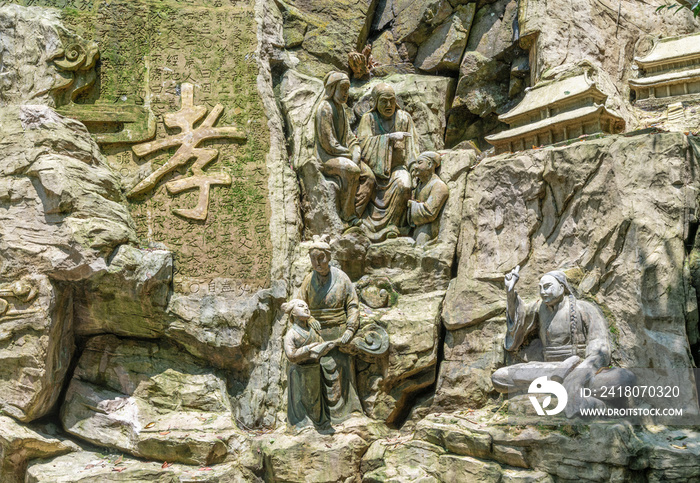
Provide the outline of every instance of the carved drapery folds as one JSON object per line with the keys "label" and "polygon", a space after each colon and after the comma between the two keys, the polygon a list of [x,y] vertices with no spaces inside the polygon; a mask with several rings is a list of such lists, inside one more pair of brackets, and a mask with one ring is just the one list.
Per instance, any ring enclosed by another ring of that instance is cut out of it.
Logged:
{"label": "carved drapery folds", "polygon": [[372,90],[371,109],[362,116],[356,134],[350,129],[349,114],[345,112],[349,80],[345,74],[334,72],[325,77],[325,97],[316,110],[315,125],[316,155],[324,175],[338,186],[336,193],[336,204],[340,217],[352,231],[361,231],[372,243],[411,234],[422,245],[437,237],[439,230],[439,218],[449,192],[447,185],[435,172],[440,166],[440,154],[427,152],[419,156],[421,141],[411,115],[398,107],[394,88],[386,83],[378,83]]}

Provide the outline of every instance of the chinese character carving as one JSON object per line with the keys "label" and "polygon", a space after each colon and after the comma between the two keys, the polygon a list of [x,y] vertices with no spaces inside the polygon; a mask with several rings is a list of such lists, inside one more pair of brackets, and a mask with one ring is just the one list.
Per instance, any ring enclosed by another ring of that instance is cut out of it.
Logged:
{"label": "chinese character carving", "polygon": [[131,197],[141,195],[153,189],[164,176],[194,158],[196,159],[190,170],[193,175],[168,182],[165,186],[169,193],[175,194],[195,188],[200,189],[197,207],[190,209],[174,209],[173,212],[183,217],[198,220],[205,220],[208,214],[209,194],[212,185],[231,185],[231,176],[227,173],[205,173],[203,169],[217,157],[218,149],[196,147],[205,140],[227,138],[239,142],[245,142],[247,137],[235,127],[213,127],[223,110],[221,103],[215,106],[197,128],[193,127],[206,113],[206,107],[193,105],[193,84],[182,83],[181,106],[179,112],[164,114],[165,125],[170,128],[180,128],[180,133],[150,142],[134,146],[133,151],[137,156],[142,157],[163,149],[180,146],[176,152],[166,163],[136,185],[126,196]]}

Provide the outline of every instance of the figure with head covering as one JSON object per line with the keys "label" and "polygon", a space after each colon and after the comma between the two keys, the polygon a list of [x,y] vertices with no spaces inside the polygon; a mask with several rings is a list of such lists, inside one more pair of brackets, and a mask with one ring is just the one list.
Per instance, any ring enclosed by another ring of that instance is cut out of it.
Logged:
{"label": "figure with head covering", "polygon": [[288,371],[288,423],[299,428],[312,424],[319,429],[327,429],[330,425],[330,413],[325,390],[325,386],[322,382],[322,373],[320,363],[321,358],[336,346],[334,341],[325,342],[319,334],[319,323],[312,318],[307,303],[299,299],[294,299],[282,305],[282,310],[293,319],[293,324],[284,336],[284,351],[290,363]]}
{"label": "figure with head covering", "polygon": [[[312,270],[305,278],[300,288],[299,297],[308,303],[311,316],[319,322],[320,326],[319,334],[324,341],[334,341],[336,346],[348,344],[359,328],[359,298],[349,277],[340,269],[330,265],[331,251],[328,235],[314,236],[314,240],[309,252]],[[321,358],[322,378],[329,407],[332,423],[341,422],[355,412],[362,412],[362,408],[357,392],[354,358],[335,347],[326,356]]]}
{"label": "figure with head covering", "polygon": [[[345,110],[350,84],[348,76],[343,72],[329,72],[325,79],[325,97],[318,106],[315,118],[315,146],[316,156],[322,162],[321,171],[325,176],[335,179],[339,186],[338,199],[340,218],[353,226],[359,224],[359,218],[365,206],[356,207],[356,194],[362,170],[361,155],[361,149],[357,139],[351,130],[348,117]],[[366,172],[370,170],[365,166]]]}
{"label": "figure with head covering", "polygon": [[447,184],[434,172],[440,165],[441,159],[437,152],[427,151],[422,153],[411,166],[411,173],[415,186],[412,200],[408,200],[408,224],[414,228],[413,237],[418,245],[424,245],[429,241],[437,237],[439,230],[439,216],[449,196],[449,190]]}
{"label": "figure with head covering", "polygon": [[374,175],[375,181],[373,186],[369,183],[360,187],[360,192],[370,200],[362,222],[363,228],[371,241],[379,241],[389,238],[408,234],[409,226],[406,217],[408,202],[411,196],[411,179],[408,169],[419,154],[419,139],[411,115],[396,107],[396,96],[393,88],[384,82],[375,86],[372,91],[373,108],[363,115],[356,133],[362,147],[362,156]]}
{"label": "figure with head covering", "polygon": [[516,364],[498,369],[492,376],[493,388],[502,393],[515,393],[527,390],[535,379],[544,376],[563,384],[569,396],[569,401],[565,409],[567,417],[571,417],[583,407],[605,406],[604,402],[594,397],[580,398],[580,388],[619,385],[623,386],[633,382],[633,374],[623,369],[601,370],[610,364],[611,353],[608,326],[601,310],[594,304],[576,298],[564,273],[560,271],[553,271],[542,276],[539,282],[540,300],[526,305],[514,289],[519,277],[519,266],[505,276],[507,295],[507,330],[504,348],[511,353],[519,348],[528,334],[538,329],[543,348],[543,361],[535,361]]}

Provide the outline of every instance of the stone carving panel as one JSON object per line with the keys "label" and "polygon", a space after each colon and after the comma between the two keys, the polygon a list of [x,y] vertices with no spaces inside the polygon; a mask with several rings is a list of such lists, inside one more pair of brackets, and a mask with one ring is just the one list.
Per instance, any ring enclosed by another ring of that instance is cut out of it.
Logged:
{"label": "stone carving panel", "polygon": [[531,332],[538,331],[543,359],[520,363],[498,369],[492,376],[493,387],[499,392],[513,395],[531,388],[532,383],[550,378],[562,384],[568,394],[569,402],[560,401],[566,405],[565,414],[569,417],[588,407],[605,407],[605,399],[601,397],[580,398],[580,389],[603,386],[624,388],[634,382],[634,374],[624,369],[608,368],[611,358],[610,333],[603,313],[598,306],[586,301],[577,299],[564,272],[558,270],[549,272],[542,276],[539,282],[540,301],[527,304],[522,300],[515,289],[519,276],[519,266],[505,276],[507,296],[507,330],[504,349],[511,352],[517,351]]}
{"label": "stone carving panel", "polygon": [[184,165],[193,158],[197,159],[191,167],[192,176],[173,180],[165,184],[169,194],[176,194],[195,188],[199,188],[198,204],[194,209],[173,208],[173,213],[194,220],[206,220],[208,212],[211,185],[231,185],[231,177],[226,173],[206,173],[202,170],[218,156],[218,150],[198,148],[199,144],[210,139],[227,138],[242,142],[247,138],[236,127],[213,127],[223,110],[222,104],[217,104],[196,129],[194,125],[208,112],[204,106],[193,106],[193,84],[183,83],[181,87],[182,104],[179,111],[164,115],[164,123],[171,128],[179,128],[180,132],[157,141],[140,144],[133,147],[134,153],[141,157],[175,146],[180,146],[174,156],[142,180],[126,194],[132,198],[151,191],[165,175]]}
{"label": "stone carving panel", "polygon": [[[123,119],[123,130],[118,133],[102,132],[103,139],[114,141],[131,136],[130,142],[145,141],[150,131],[148,116],[140,111],[152,110],[154,138],[150,147],[165,146],[166,139],[174,139],[179,133],[168,120],[180,107],[185,84],[193,85],[192,106],[209,113],[209,119],[219,116],[217,126],[238,126],[240,140],[245,135],[248,139],[242,144],[231,138],[205,139],[196,147],[199,159],[170,172],[178,147],[169,146],[149,154],[145,146],[136,155],[129,144],[102,144],[109,165],[120,175],[122,184],[127,190],[136,186],[153,171],[158,173],[159,183],[146,182],[150,190],[148,196],[130,197],[130,209],[140,239],[152,245],[163,244],[174,252],[175,288],[188,295],[210,287],[220,294],[231,288],[238,294],[249,294],[269,285],[272,250],[266,157],[270,142],[267,120],[257,89],[258,66],[255,55],[257,43],[253,1],[205,0],[194,2],[175,0],[165,2],[146,0],[137,16],[131,1],[71,0],[27,0],[20,3],[60,8],[64,24],[85,38],[97,42],[101,51],[96,83],[99,87],[99,112],[91,117],[93,124],[100,124],[106,104]],[[207,175],[206,153],[218,152]],[[184,170],[191,164],[195,177],[187,176]],[[192,118],[194,132],[203,127]],[[80,102],[94,102],[98,99],[88,97]],[[116,124],[103,130],[117,129]]]}

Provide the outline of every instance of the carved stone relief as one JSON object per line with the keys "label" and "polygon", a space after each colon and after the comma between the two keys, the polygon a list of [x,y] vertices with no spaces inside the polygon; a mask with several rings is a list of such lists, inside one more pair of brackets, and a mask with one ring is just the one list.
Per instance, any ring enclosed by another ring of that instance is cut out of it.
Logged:
{"label": "carved stone relief", "polygon": [[[0,320],[5,320],[37,312],[41,309],[32,308],[30,303],[36,298],[38,292],[34,282],[30,280],[21,279],[10,283],[0,284]],[[18,304],[30,306],[26,308],[21,308],[17,307]],[[15,299],[15,303],[11,303],[11,299]]]}
{"label": "carved stone relief", "polygon": [[507,332],[504,345],[507,352],[519,349],[528,333],[538,329],[544,361],[525,362],[500,368],[492,376],[494,388],[499,392],[504,392],[512,396],[520,391],[525,392],[535,380],[544,376],[562,384],[566,390],[569,399],[564,412],[570,418],[586,408],[605,407],[605,399],[596,397],[581,397],[581,388],[596,388],[600,386],[620,387],[622,391],[612,391],[612,394],[624,393],[624,388],[634,383],[634,374],[624,369],[607,368],[612,360],[608,326],[601,310],[591,303],[576,298],[563,271],[551,271],[540,278],[539,287],[541,301],[525,304],[514,289],[519,277],[519,266],[505,276],[507,295]]}
{"label": "carved stone relief", "polygon": [[[419,156],[421,141],[410,114],[397,107],[396,93],[391,85],[382,82],[373,86],[371,109],[363,115],[355,134],[351,129],[345,104],[350,81],[344,73],[332,72],[325,79],[325,98],[316,109],[315,124],[316,154],[322,174],[337,186],[336,199],[340,218],[347,223],[348,231],[360,231],[373,243],[411,234],[423,245],[439,234],[439,217],[450,190],[434,171],[440,166],[440,155],[433,152],[426,152]],[[415,177],[415,189],[412,189],[411,176]]]}
{"label": "carved stone relief", "polygon": [[[42,0],[38,3],[60,7],[70,28],[100,45],[100,60],[96,67],[97,78],[92,89],[60,109],[61,113],[84,122],[127,191],[140,185],[127,199],[141,242],[174,251],[174,286],[178,292],[243,296],[269,286],[272,260],[271,213],[268,188],[267,156],[270,144],[268,122],[257,88],[258,65],[255,52],[257,47],[254,1],[203,1],[180,3],[145,2],[139,15],[130,15],[134,4],[128,0],[105,1]],[[185,135],[170,121],[184,105],[185,83],[194,86],[191,96],[191,133],[206,134],[194,144],[164,145]],[[238,136],[229,137],[232,126],[238,126]],[[145,145],[134,151],[133,144]],[[213,122],[207,133],[206,122]],[[203,111],[199,118],[193,113]]]}
{"label": "carved stone relief", "polygon": [[389,339],[386,331],[379,325],[372,323],[361,326],[359,297],[355,288],[347,275],[342,270],[331,266],[331,246],[328,237],[316,236],[309,250],[312,271],[306,275],[299,290],[299,299],[292,300],[282,307],[293,323],[287,332],[284,342],[285,353],[290,363],[288,374],[288,424],[299,428],[312,423],[318,430],[327,430],[332,423],[341,423],[355,413],[364,414],[358,393],[355,357],[374,360],[384,355],[389,347]]}
{"label": "carved stone relief", "polygon": [[96,43],[66,36],[63,49],[56,53],[53,62],[56,66],[58,74],[51,92],[57,105],[65,105],[73,102],[82,94],[94,85],[96,78],[95,65],[99,57],[98,47]]}
{"label": "carved stone relief", "polygon": [[170,128],[180,128],[180,133],[155,141],[132,146],[134,153],[141,157],[175,146],[179,146],[174,156],[131,189],[126,195],[132,198],[146,193],[154,188],[159,181],[167,174],[185,164],[192,158],[197,159],[190,169],[192,176],[177,179],[166,184],[169,193],[176,194],[199,187],[198,205],[193,209],[174,209],[173,212],[186,218],[197,220],[205,220],[208,214],[210,186],[215,185],[231,185],[231,176],[227,173],[205,173],[203,169],[218,156],[219,152],[215,149],[198,148],[201,142],[211,139],[224,138],[233,139],[239,142],[245,142],[247,136],[234,127],[213,127],[223,110],[222,104],[217,104],[196,129],[194,125],[203,118],[208,110],[203,106],[194,106],[193,84],[183,83],[181,87],[182,106],[176,113],[169,113],[164,116],[165,125]]}

